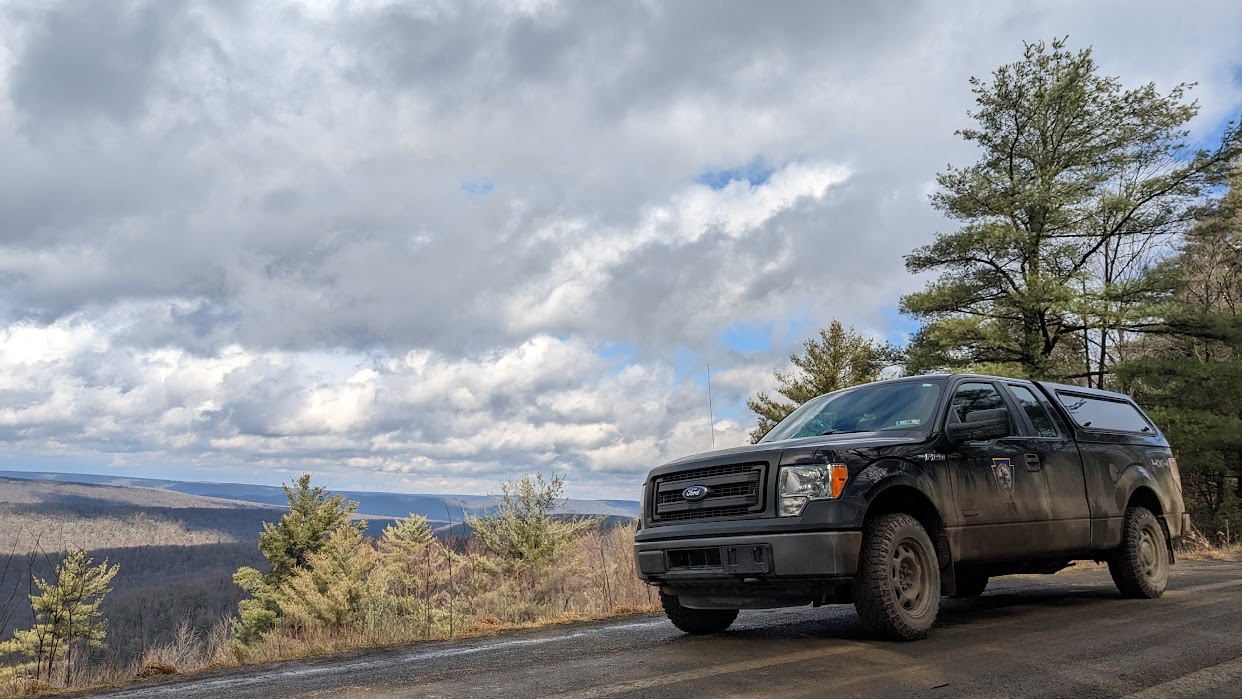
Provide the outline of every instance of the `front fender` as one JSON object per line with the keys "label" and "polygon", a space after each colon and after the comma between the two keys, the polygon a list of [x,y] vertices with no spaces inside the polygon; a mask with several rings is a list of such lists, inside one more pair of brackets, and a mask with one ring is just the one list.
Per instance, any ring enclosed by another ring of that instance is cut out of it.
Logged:
{"label": "front fender", "polygon": [[895,488],[906,488],[916,491],[932,505],[945,525],[950,526],[957,524],[953,517],[955,510],[951,505],[952,484],[948,469],[944,464],[924,465],[892,459],[874,462],[857,475],[857,486],[861,491],[869,509],[872,502]]}

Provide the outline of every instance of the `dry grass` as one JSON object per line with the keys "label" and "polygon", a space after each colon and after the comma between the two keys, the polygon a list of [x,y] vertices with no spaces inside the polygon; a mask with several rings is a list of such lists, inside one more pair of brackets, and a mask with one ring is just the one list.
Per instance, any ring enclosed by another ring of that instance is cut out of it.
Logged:
{"label": "dry grass", "polygon": [[186,622],[180,625],[174,638],[171,642],[151,648],[137,665],[136,677],[148,677],[191,672],[225,663],[224,650],[230,641],[228,619],[220,619],[207,635],[201,635],[194,631]]}
{"label": "dry grass", "polygon": [[627,527],[587,530],[548,570],[514,569],[468,544],[465,551],[451,554],[432,543],[424,565],[420,555],[406,582],[414,589],[414,609],[403,614],[391,614],[392,598],[379,600],[375,611],[363,613],[360,622],[346,626],[278,629],[252,644],[227,643],[222,655],[232,662],[248,664],[332,654],[363,648],[399,646],[422,641],[469,638],[496,634],[501,632],[609,619],[659,610],[655,591],[637,578],[633,561],[633,532]]}
{"label": "dry grass", "polygon": [[1190,549],[1182,549],[1177,552],[1178,560],[1223,560],[1232,561],[1242,559],[1242,541],[1224,546],[1201,547]]}
{"label": "dry grass", "polygon": [[[450,640],[448,636],[412,639],[396,634],[379,634],[359,629],[332,630],[318,629],[295,637],[277,634],[267,637],[262,643],[249,646],[230,645],[221,660],[208,665],[201,669],[256,665],[337,655],[356,651],[394,648]],[[569,612],[535,621],[519,622],[505,621],[493,616],[476,619],[454,633],[451,640],[464,640],[490,637],[509,632],[611,620],[659,611],[657,606],[620,608],[614,612],[589,614]]]}
{"label": "dry grass", "polygon": [[1207,536],[1192,528],[1189,533],[1178,542],[1175,552],[1178,560],[1234,560],[1242,555],[1242,542],[1231,541],[1225,532],[1218,532],[1216,536]]}
{"label": "dry grass", "polygon": [[[1177,561],[1196,561],[1207,560],[1234,561],[1242,559],[1242,542],[1223,544],[1214,543],[1193,529],[1190,534],[1179,541],[1175,548],[1175,557]],[[1069,574],[1098,571],[1107,571],[1107,564],[1089,561],[1078,561],[1075,565],[1058,572],[1058,574]]]}

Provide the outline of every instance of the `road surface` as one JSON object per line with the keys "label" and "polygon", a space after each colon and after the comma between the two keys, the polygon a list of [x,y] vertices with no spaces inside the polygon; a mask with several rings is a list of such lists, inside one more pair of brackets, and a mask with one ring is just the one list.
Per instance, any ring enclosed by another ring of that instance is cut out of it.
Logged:
{"label": "road surface", "polygon": [[164,697],[171,699],[313,697],[344,699],[415,697],[554,697],[565,699],[660,697],[1041,697],[1242,697],[1242,560],[1183,562],[1173,567],[1168,593],[1156,601],[1121,600],[1106,572],[1095,566],[1054,575],[997,579],[979,600],[945,600],[937,627],[927,641],[904,643],[867,640],[851,606],[744,612],[729,633],[707,637],[683,636],[662,618],[650,614],[618,622],[555,628],[471,641],[438,643],[352,656],[206,674],[96,694],[113,698]]}

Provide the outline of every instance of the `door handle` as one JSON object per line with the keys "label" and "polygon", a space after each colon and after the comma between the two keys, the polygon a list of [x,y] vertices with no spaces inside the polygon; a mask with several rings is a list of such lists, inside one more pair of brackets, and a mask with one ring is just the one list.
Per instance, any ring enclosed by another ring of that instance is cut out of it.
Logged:
{"label": "door handle", "polygon": [[1025,464],[1028,471],[1039,471],[1042,467],[1041,460],[1037,454],[1031,454],[1027,453],[1024,457]]}

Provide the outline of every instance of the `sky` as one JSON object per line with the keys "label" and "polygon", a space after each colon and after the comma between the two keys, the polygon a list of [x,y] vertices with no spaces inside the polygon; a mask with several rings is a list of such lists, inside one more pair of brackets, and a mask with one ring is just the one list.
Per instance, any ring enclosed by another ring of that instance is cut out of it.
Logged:
{"label": "sky", "polygon": [[1226,122],[1242,113],[1242,4],[1235,2],[787,2],[278,2],[163,0],[96,3],[7,0],[0,4],[0,469],[77,471],[180,479],[275,483],[306,470],[335,488],[437,493],[494,493],[502,480],[538,470],[562,475],[572,496],[634,499],[648,468],[693,453],[747,442],[746,396],[772,389],[790,354],[833,317],[874,338],[901,342],[915,326],[897,312],[898,299],[926,281],[904,273],[903,254],[954,227],[928,204],[937,172],[977,155],[954,131],[970,125],[970,79],[1021,57],[1023,42],[1068,36],[1071,48],[1093,47],[1102,71],[1129,86],[1197,82],[1192,140],[1210,145]]}

